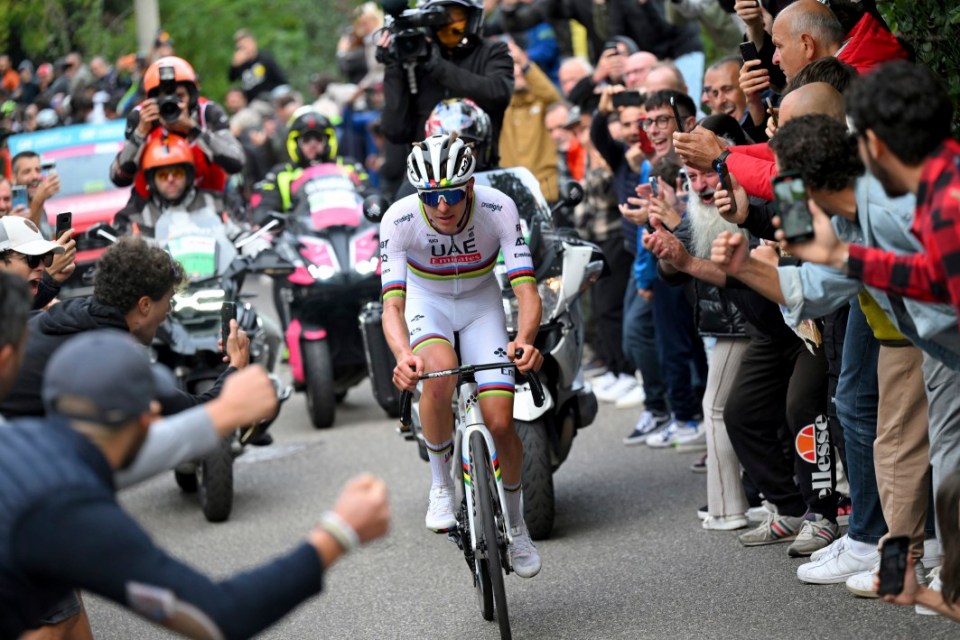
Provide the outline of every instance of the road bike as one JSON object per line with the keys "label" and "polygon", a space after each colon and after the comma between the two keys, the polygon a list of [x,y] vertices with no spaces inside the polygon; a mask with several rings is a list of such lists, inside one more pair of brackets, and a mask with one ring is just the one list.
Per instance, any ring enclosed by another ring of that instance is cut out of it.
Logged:
{"label": "road bike", "polygon": [[[445,533],[460,548],[473,575],[473,582],[483,618],[491,622],[496,616],[502,640],[510,640],[511,634],[504,580],[504,575],[514,571],[507,548],[512,542],[510,517],[504,506],[506,502],[498,456],[492,435],[485,424],[479,407],[477,382],[474,374],[479,371],[516,367],[511,363],[496,363],[468,365],[421,374],[420,380],[458,375],[453,458],[460,461],[460,472],[453,472],[458,507],[457,526]],[[410,429],[412,424],[412,392],[404,391],[400,398],[402,428]],[[545,398],[539,377],[533,373],[526,377],[535,401],[541,406]],[[517,358],[523,355],[518,349]]]}

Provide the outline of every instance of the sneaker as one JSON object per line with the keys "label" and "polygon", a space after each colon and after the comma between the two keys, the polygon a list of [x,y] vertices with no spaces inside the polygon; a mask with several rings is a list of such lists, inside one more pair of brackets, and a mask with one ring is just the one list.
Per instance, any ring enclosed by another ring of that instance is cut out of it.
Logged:
{"label": "sneaker", "polygon": [[708,505],[704,505],[697,510],[697,515],[698,519],[702,521],[709,517]]}
{"label": "sneaker", "polygon": [[659,414],[644,410],[634,429],[624,440],[624,445],[645,444],[648,435],[667,426],[671,419],[670,414]]}
{"label": "sneaker", "polygon": [[692,420],[681,423],[678,427],[676,438],[673,444],[677,451],[684,452],[701,451],[706,450],[706,435],[705,428],[702,422]]}
{"label": "sneaker", "polygon": [[770,503],[764,501],[760,506],[754,507],[750,507],[745,514],[750,524],[757,525],[761,523],[772,513],[776,513],[776,507]]}
{"label": "sneaker", "polygon": [[[942,582],[940,576],[941,567],[937,565],[927,576],[927,585],[930,590],[940,592],[942,589]],[[920,615],[939,615],[939,613],[923,605],[917,604],[915,606],[915,612]],[[916,568],[918,565],[914,564]]]}
{"label": "sneaker", "polygon": [[634,375],[630,374],[620,374],[612,384],[594,390],[598,400],[609,403],[615,403],[617,400],[626,395],[639,385]]}
{"label": "sneaker", "polygon": [[588,380],[602,376],[608,372],[608,368],[602,360],[597,357],[584,365],[582,373],[584,377]]}
{"label": "sneaker", "polygon": [[797,570],[797,578],[803,582],[815,584],[831,584],[844,583],[852,576],[871,569],[879,562],[879,554],[876,549],[865,555],[857,555],[849,548],[849,539],[845,536],[829,546],[830,552],[821,554],[817,560],[800,565]]}
{"label": "sneaker", "polygon": [[795,540],[788,549],[788,556],[793,557],[802,557],[809,556],[814,552],[828,546],[836,540],[840,534],[838,524],[830,521],[814,513],[815,519],[806,518]]}
{"label": "sneaker", "polygon": [[707,530],[722,531],[730,531],[744,528],[748,526],[748,521],[745,515],[731,515],[727,516],[709,516],[703,520],[702,525],[703,529]]}
{"label": "sneaker", "polygon": [[795,539],[800,528],[805,520],[803,516],[791,517],[772,513],[757,527],[742,534],[738,537],[743,546],[759,546],[785,542]]}
{"label": "sneaker", "polygon": [[708,457],[705,452],[698,460],[691,464],[690,468],[693,472],[698,473],[707,473],[707,461]]}
{"label": "sneaker", "polygon": [[638,382],[630,391],[623,395],[615,401],[615,408],[620,409],[636,408],[642,406],[645,400],[645,394],[642,385]]}
{"label": "sneaker", "polygon": [[676,440],[679,425],[675,420],[671,420],[666,427],[647,436],[645,442],[648,447],[653,448],[664,448],[672,446]]}
{"label": "sneaker", "polygon": [[[876,578],[879,567],[879,560],[871,570],[865,571],[854,575],[847,579],[846,584],[848,590],[858,597],[875,599],[879,597],[875,590],[876,586]],[[916,564],[914,565],[915,573],[918,584],[925,585],[927,581],[924,570]]]}
{"label": "sneaker", "polygon": [[538,574],[541,568],[541,560],[525,525],[511,528],[511,535],[513,542],[508,547],[514,572],[522,578],[531,578]]}
{"label": "sneaker", "polygon": [[444,484],[438,484],[431,487],[429,494],[429,505],[425,520],[426,528],[438,532],[443,532],[455,528],[457,523],[455,515],[455,497],[453,488]]}
{"label": "sneaker", "polygon": [[832,552],[833,547],[840,544],[846,544],[845,540],[847,539],[846,533],[832,543],[825,547],[811,553],[810,556],[810,561],[816,561],[822,556]]}
{"label": "sneaker", "polygon": [[617,375],[609,371],[607,371],[598,376],[590,379],[589,379],[595,393],[611,386],[618,381]]}

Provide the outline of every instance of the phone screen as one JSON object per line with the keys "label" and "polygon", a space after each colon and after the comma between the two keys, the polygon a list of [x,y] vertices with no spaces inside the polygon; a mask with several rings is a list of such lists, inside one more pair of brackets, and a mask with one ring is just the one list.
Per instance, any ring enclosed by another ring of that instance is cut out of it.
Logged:
{"label": "phone screen", "polygon": [[907,555],[909,551],[909,538],[905,536],[887,538],[883,545],[879,570],[879,582],[878,595],[896,595],[903,591],[905,574],[907,563]]}
{"label": "phone screen", "polygon": [[19,206],[28,207],[28,198],[27,187],[23,185],[14,185],[12,188],[12,207],[15,208]]}
{"label": "phone screen", "polygon": [[653,197],[659,197],[659,183],[657,177],[653,177],[649,178],[649,184],[651,188],[651,192]]}
{"label": "phone screen", "polygon": [[807,241],[814,237],[813,220],[807,205],[807,196],[805,186],[801,177],[797,175],[781,175],[774,179],[773,184],[774,195],[780,211],[781,227],[788,242],[797,243]]}

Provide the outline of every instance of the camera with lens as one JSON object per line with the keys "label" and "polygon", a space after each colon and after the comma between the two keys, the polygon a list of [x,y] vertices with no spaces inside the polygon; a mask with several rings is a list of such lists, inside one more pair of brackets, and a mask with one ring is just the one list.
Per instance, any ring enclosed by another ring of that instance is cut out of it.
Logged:
{"label": "camera with lens", "polygon": [[178,120],[181,113],[181,109],[178,96],[173,95],[159,96],[156,101],[161,119],[166,122],[171,123]]}
{"label": "camera with lens", "polygon": [[429,29],[444,26],[448,20],[446,13],[441,6],[412,9],[407,8],[408,4],[406,0],[381,0],[381,5],[384,11],[390,18],[387,22],[387,28],[392,37],[392,41],[385,52],[377,52],[381,62],[395,61],[402,64],[419,62],[428,59],[430,52],[430,45],[427,39]]}

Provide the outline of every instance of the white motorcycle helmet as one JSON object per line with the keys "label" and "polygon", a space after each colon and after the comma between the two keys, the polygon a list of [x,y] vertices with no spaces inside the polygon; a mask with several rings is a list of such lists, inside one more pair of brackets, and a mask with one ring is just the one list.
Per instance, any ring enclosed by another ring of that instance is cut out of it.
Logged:
{"label": "white motorcycle helmet", "polygon": [[469,145],[455,133],[433,135],[420,142],[415,144],[407,159],[407,179],[418,191],[458,188],[466,185],[473,175],[476,165],[476,159]]}

